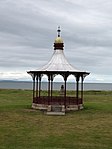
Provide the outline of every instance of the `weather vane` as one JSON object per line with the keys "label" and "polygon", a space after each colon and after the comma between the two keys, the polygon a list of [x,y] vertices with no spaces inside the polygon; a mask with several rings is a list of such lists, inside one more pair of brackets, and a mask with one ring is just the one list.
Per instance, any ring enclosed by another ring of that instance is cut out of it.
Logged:
{"label": "weather vane", "polygon": [[57,29],[58,34],[58,37],[60,37],[60,31],[61,33],[60,26],[58,26],[58,31]]}

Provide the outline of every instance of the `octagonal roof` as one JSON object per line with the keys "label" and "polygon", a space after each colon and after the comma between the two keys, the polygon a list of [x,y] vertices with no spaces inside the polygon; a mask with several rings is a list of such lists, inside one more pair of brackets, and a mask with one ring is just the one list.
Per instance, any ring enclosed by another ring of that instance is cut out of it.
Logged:
{"label": "octagonal roof", "polygon": [[80,72],[80,70],[74,67],[70,64],[69,63],[66,58],[64,54],[63,50],[57,49],[55,50],[54,51],[54,52],[51,58],[47,64],[37,70],[38,71],[73,71],[71,72],[75,71],[76,72]]}
{"label": "octagonal roof", "polygon": [[64,54],[64,48],[63,50],[64,44],[62,38],[60,36],[60,27],[58,27],[58,36],[55,40],[54,43],[54,51],[51,58],[48,62],[48,63],[38,69],[34,71],[30,71],[29,73],[31,72],[33,73],[40,72],[44,73],[42,72],[68,72],[76,73],[80,72],[78,73],[90,74],[84,71],[82,71],[71,65],[66,58]]}

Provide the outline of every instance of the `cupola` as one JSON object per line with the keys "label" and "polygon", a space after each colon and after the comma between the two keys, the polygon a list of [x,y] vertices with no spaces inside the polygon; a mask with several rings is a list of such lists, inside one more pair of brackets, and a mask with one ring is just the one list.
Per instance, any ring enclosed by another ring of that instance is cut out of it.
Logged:
{"label": "cupola", "polygon": [[58,33],[58,37],[55,39],[54,46],[54,50],[58,49],[59,51],[59,49],[62,50],[63,50],[64,45],[63,40],[60,36],[60,31],[61,33],[60,27],[59,25],[57,32]]}

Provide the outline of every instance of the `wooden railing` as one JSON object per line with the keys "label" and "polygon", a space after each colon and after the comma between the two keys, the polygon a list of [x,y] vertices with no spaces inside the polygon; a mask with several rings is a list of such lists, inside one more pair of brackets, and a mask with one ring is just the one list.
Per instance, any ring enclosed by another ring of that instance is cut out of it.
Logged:
{"label": "wooden railing", "polygon": [[52,98],[47,96],[42,96],[40,97],[36,97],[33,99],[33,103],[41,104],[50,105],[56,104],[63,105],[66,103],[66,105],[75,105],[82,104],[82,99],[81,98],[71,97],[69,96],[68,98],[68,96],[65,98],[61,96],[53,96]]}

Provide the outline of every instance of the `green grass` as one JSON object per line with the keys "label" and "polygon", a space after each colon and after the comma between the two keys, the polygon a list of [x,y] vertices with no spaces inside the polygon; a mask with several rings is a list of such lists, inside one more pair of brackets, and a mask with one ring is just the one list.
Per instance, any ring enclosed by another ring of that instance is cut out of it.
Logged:
{"label": "green grass", "polygon": [[[112,91],[84,91],[84,106],[85,106],[84,110],[72,112],[68,112],[65,116],[50,116],[44,115],[42,111],[35,110],[31,109],[32,97],[32,91],[28,90],[2,90],[1,88],[0,93],[0,149],[112,149]],[[75,94],[72,91],[67,94]]]}

